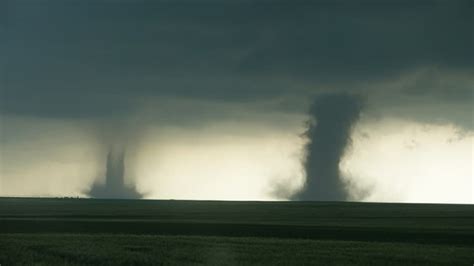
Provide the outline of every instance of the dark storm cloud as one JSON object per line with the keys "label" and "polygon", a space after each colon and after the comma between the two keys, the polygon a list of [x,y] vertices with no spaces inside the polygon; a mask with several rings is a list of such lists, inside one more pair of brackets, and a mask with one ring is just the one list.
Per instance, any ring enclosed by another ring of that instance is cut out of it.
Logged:
{"label": "dark storm cloud", "polygon": [[359,117],[363,105],[361,97],[347,94],[329,94],[320,96],[315,100],[310,109],[310,115],[312,119],[308,124],[308,128],[306,135],[309,140],[306,149],[306,157],[304,161],[306,173],[306,183],[302,190],[293,197],[300,200],[311,200],[340,201],[348,199],[348,194],[344,188],[344,184],[340,176],[339,168],[339,164],[347,147],[350,143],[351,129]]}
{"label": "dark storm cloud", "polygon": [[[305,169],[308,176],[307,185],[297,197],[301,199],[347,199],[338,170],[338,164],[350,140],[350,130],[359,115],[359,99],[351,95],[367,95],[364,115],[386,117],[393,116],[429,123],[456,124],[473,131],[472,109],[474,80],[473,46],[474,2],[470,0],[434,1],[383,0],[247,1],[236,1],[68,0],[0,0],[0,118],[12,118],[0,126],[8,131],[1,141],[11,142],[11,150],[19,149],[17,129],[22,129],[26,139],[36,140],[37,135],[51,136],[52,126],[37,132],[32,125],[48,120],[89,125],[102,148],[116,142],[133,149],[147,125],[164,127],[178,124],[190,132],[210,121],[232,121],[242,126],[241,120],[264,121],[276,110],[272,123],[288,127],[283,114],[304,114],[312,99],[317,99],[308,115],[317,122],[309,127]],[[140,196],[123,186],[124,156],[110,153],[106,176],[111,180],[102,187],[96,186],[91,193],[95,195],[124,194]],[[285,198],[290,194],[284,185],[275,184],[275,193]],[[19,117],[28,121],[20,128],[10,121]],[[83,126],[71,127],[75,131],[85,130]]]}
{"label": "dark storm cloud", "polygon": [[210,99],[220,101],[243,101],[281,97],[290,94],[308,95],[320,92],[322,88],[337,88],[343,91],[365,90],[352,85],[350,90],[345,89],[347,84],[385,79],[421,66],[434,65],[454,71],[472,69],[472,27],[473,1],[296,1],[238,1],[232,2],[206,1],[199,3],[184,1],[46,1],[8,1],[7,14],[7,45],[2,54],[8,56],[4,94],[0,108],[1,112],[36,116],[91,117],[127,114],[134,111],[142,98],[179,97]]}

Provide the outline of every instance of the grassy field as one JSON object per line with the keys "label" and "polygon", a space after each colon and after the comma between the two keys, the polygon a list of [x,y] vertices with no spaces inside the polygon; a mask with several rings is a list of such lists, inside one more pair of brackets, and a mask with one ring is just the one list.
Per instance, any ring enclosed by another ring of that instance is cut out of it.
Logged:
{"label": "grassy field", "polygon": [[0,201],[0,265],[98,265],[203,265],[426,265],[474,265],[474,205],[348,203],[300,202],[244,202],[188,201],[114,200],[71,199],[32,199],[4,198]]}

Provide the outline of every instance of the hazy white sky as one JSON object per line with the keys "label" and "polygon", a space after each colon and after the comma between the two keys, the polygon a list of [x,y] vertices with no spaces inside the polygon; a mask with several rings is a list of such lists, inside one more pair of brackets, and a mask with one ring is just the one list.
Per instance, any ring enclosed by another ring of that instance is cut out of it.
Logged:
{"label": "hazy white sky", "polygon": [[[302,162],[305,140],[301,135],[304,130],[304,116],[287,116],[277,124],[267,117],[259,123],[252,121],[235,123],[223,121],[190,130],[185,127],[149,127],[127,155],[127,181],[136,184],[138,191],[145,193],[146,198],[173,199],[279,200],[284,200],[302,186],[305,176]],[[365,117],[357,124],[353,134],[353,143],[341,162],[341,170],[354,200],[402,202],[432,202],[473,203],[473,134],[453,125],[424,124],[397,118],[373,119]],[[9,119],[9,128],[14,132],[18,132],[17,137],[3,145],[0,174],[0,192],[2,196],[84,196],[89,186],[96,180],[104,179],[105,154],[86,125],[49,120],[35,122],[22,119]],[[26,133],[20,133],[34,129],[34,137]]]}

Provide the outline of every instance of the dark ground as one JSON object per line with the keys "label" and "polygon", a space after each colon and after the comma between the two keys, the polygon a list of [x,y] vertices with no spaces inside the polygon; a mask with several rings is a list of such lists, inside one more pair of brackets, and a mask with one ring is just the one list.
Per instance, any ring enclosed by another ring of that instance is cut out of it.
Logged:
{"label": "dark ground", "polygon": [[474,265],[474,205],[350,203],[312,202],[245,202],[129,200],[0,198],[0,265],[65,265],[99,264],[106,265],[170,265],[206,264],[217,265],[302,265]]}

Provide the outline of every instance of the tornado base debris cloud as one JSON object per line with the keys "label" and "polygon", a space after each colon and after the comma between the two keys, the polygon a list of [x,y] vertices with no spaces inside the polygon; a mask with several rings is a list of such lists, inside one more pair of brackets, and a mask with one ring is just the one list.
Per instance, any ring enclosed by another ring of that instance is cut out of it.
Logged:
{"label": "tornado base debris cloud", "polygon": [[110,149],[108,153],[106,167],[106,176],[104,184],[94,184],[88,194],[94,198],[110,198],[133,199],[139,199],[143,196],[134,189],[134,188],[126,186],[124,181],[125,171],[125,152],[122,150],[114,149]]}

